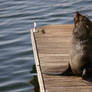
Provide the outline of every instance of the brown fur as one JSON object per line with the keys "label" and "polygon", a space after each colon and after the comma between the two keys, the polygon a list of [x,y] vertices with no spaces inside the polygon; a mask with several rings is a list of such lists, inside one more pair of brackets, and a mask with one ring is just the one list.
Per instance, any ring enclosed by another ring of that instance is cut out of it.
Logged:
{"label": "brown fur", "polygon": [[70,66],[73,73],[73,74],[78,75],[84,76],[85,75],[89,72],[89,69],[91,72],[92,64],[92,56],[91,58],[92,52],[92,22],[85,16],[83,16],[77,12],[75,12],[74,17],[74,29],[72,35],[73,35],[72,40],[72,52]]}

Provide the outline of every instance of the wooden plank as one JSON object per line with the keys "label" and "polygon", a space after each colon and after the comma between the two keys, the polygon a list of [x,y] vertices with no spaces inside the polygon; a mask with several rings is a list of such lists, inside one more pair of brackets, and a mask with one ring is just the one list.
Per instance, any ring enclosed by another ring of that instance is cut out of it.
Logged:
{"label": "wooden plank", "polygon": [[69,53],[69,49],[68,51],[69,48],[56,48],[58,49],[54,48],[38,48],[39,53],[42,54],[42,53],[47,54],[64,54]]}
{"label": "wooden plank", "polygon": [[[66,87],[70,87],[83,86],[88,86],[88,84],[83,82],[83,80],[79,77],[80,78],[76,77],[67,76],[61,77],[63,76],[55,77],[57,76],[52,76],[52,78],[48,77],[47,79],[47,77],[43,79],[45,79],[45,84],[48,84],[45,86],[50,88],[51,87],[63,87],[61,86]],[[44,75],[44,77],[45,77],[45,76]]]}
{"label": "wooden plank", "polygon": [[36,67],[38,71],[37,73],[39,74],[40,72],[39,78],[38,76],[40,87],[41,85],[40,89],[42,89],[46,92],[91,92],[92,90],[92,83],[90,83],[86,81],[82,80],[82,78],[81,77],[73,76],[50,76],[43,73],[44,72],[60,73],[64,71],[67,67],[68,66],[68,62],[71,60],[70,57],[72,45],[71,44],[72,37],[73,25],[71,24],[63,25],[52,25],[42,26],[35,29],[39,32],[32,33],[30,34],[35,34],[31,36],[35,36],[34,41],[31,43],[34,44],[35,42],[35,47],[37,47],[38,48],[32,50],[36,50],[34,54],[34,56],[36,52],[35,62],[36,61],[37,61],[36,64],[37,64]]}
{"label": "wooden plank", "polygon": [[86,86],[88,87],[81,86],[83,87],[74,87],[76,88],[72,87],[59,87],[49,88],[45,91],[48,92],[92,92],[92,87]]}
{"label": "wooden plank", "polygon": [[37,75],[38,78],[40,89],[41,92],[46,92],[45,89],[43,79],[41,72],[40,62],[39,61],[39,57],[37,51],[35,40],[33,30],[31,30],[31,34],[32,44],[34,55],[36,67],[37,73],[38,77]]}
{"label": "wooden plank", "polygon": [[37,46],[40,48],[45,47],[54,48],[52,47],[57,48],[66,47],[64,48],[68,47],[71,47],[71,43],[67,42],[68,43],[62,42],[37,42]]}
{"label": "wooden plank", "polygon": [[[44,38],[45,37],[41,38],[42,37],[36,39],[37,42],[69,42],[70,43],[71,42],[71,38],[70,37],[66,37],[66,40],[65,37],[56,37]],[[69,40],[68,41],[68,39],[69,39]]]}

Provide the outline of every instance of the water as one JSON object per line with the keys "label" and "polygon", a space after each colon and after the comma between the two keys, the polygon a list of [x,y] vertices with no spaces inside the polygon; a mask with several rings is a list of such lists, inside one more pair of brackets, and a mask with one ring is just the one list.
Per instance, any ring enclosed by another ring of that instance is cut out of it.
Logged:
{"label": "water", "polygon": [[34,63],[33,53],[32,48],[32,44],[30,38],[30,29],[33,28],[33,22],[36,21],[38,26],[52,24],[68,24],[73,23],[73,14],[75,11],[79,11],[83,14],[87,16],[91,19],[92,19],[92,0],[0,0],[0,92],[33,92],[33,88],[35,88],[30,84],[30,80],[31,80],[33,76],[30,72]]}

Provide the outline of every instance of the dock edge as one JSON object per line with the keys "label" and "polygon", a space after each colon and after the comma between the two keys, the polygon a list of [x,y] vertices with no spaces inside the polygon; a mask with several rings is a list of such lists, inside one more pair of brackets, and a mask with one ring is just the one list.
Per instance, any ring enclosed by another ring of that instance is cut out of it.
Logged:
{"label": "dock edge", "polygon": [[30,30],[31,34],[32,45],[34,56],[36,67],[38,80],[40,89],[41,92],[46,92],[43,78],[41,70],[40,61],[39,63],[39,58],[37,50],[35,38],[34,34],[34,30],[33,32],[34,29],[32,29]]}

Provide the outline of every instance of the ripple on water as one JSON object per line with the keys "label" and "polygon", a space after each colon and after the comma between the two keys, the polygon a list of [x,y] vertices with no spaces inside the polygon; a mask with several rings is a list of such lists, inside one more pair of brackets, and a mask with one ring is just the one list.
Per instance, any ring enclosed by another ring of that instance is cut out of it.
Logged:
{"label": "ripple on water", "polygon": [[92,10],[91,12],[92,6],[92,0],[69,0],[0,0],[0,92],[33,92],[33,86],[29,83],[32,78],[34,74],[31,74],[30,71],[32,70],[32,66],[34,63],[33,53],[32,48],[32,44],[30,40],[30,34],[29,30],[33,27],[33,22],[36,21],[38,26],[50,24],[68,24],[73,23],[73,14],[75,11],[79,11],[90,18],[91,20],[92,18]]}

